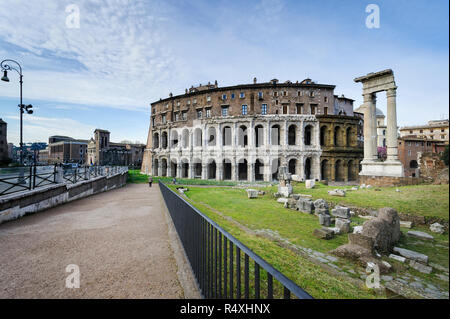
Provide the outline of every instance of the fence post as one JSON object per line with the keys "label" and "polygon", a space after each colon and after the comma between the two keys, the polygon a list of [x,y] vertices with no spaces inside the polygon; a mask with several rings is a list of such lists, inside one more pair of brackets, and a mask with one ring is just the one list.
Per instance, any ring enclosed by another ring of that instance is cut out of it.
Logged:
{"label": "fence post", "polygon": [[61,166],[57,167],[55,165],[55,171],[56,169],[55,176],[55,182],[58,183],[63,183],[63,168]]}
{"label": "fence post", "polygon": [[36,163],[33,168],[33,190],[36,186],[36,178],[37,170]]}
{"label": "fence post", "polygon": [[33,189],[32,188],[32,167],[33,169],[32,165],[30,165],[29,180],[29,190]]}

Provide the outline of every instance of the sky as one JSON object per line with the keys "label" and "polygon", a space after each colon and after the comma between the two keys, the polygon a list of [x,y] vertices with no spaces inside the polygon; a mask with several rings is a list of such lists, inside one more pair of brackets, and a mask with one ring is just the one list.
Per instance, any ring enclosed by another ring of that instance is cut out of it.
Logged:
{"label": "sky", "polygon": [[[399,126],[423,124],[429,120],[448,118],[449,96],[449,0],[369,0],[248,0],[244,1],[216,0],[51,0],[41,1],[19,0],[0,0],[0,60],[11,59],[18,61],[23,69],[23,88],[24,104],[33,104],[34,114],[24,114],[24,142],[48,141],[49,135],[65,135],[88,140],[97,127],[111,131],[111,140],[117,142],[124,140],[146,142],[150,120],[150,103],[166,97],[184,93],[185,88],[217,80],[220,87],[251,82],[255,76],[261,83],[272,79],[300,81],[308,77],[319,83],[337,85],[334,93],[355,99],[355,109],[362,104],[362,85],[353,81],[355,77],[390,68],[394,71],[397,87],[397,113]],[[11,70],[8,75],[10,82],[0,82],[0,117],[8,123],[8,141],[17,145],[19,140],[19,77]],[[368,28],[366,6],[376,4],[379,8],[379,28]],[[378,94],[377,107],[386,112],[385,94]],[[75,11],[65,10],[75,6],[79,13],[79,29],[73,19]]]}

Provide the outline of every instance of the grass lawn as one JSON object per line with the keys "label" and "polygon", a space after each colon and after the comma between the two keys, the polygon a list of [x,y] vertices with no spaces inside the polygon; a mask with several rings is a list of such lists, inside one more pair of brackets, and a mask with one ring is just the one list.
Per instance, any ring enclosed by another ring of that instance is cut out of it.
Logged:
{"label": "grass lawn", "polygon": [[[345,279],[323,270],[320,266],[269,239],[264,238],[247,232],[232,222],[234,221],[254,231],[269,230],[277,233],[292,244],[312,249],[318,252],[326,253],[347,242],[347,235],[340,235],[328,241],[315,238],[312,234],[313,230],[320,227],[317,217],[284,208],[270,194],[276,191],[276,187],[265,187],[267,194],[256,199],[249,200],[244,189],[226,187],[199,187],[191,186],[186,194],[187,198],[200,210],[219,224],[251,249],[316,298],[371,298],[382,297]],[[430,213],[438,212],[440,217],[448,220],[448,185],[444,186],[433,185],[401,187],[401,193],[395,192],[395,188],[383,188],[382,191],[364,190],[349,192],[346,198],[329,197],[326,191],[335,187],[320,185],[314,190],[306,190],[302,184],[294,186],[296,192],[309,193],[315,198],[321,198],[341,204],[348,204],[376,209],[380,207],[391,206],[402,212],[436,216]],[[418,242],[404,237],[398,246],[428,254],[432,262],[448,267],[448,235],[434,235],[435,239],[433,244]],[[416,276],[438,285],[442,285],[429,276],[417,273]],[[352,267],[352,263],[342,260],[342,268]],[[365,221],[354,217],[352,225],[361,224]],[[399,275],[404,273],[399,265]],[[417,230],[427,231],[425,226]],[[428,206],[431,212],[425,208],[433,202],[433,206]],[[357,279],[359,274],[354,274]],[[447,206],[447,212],[443,212]]]}
{"label": "grass lawn", "polygon": [[[381,187],[379,192],[374,189],[360,189],[356,191],[348,191],[345,197],[337,197],[328,195],[327,191],[338,188],[347,189],[351,187],[343,187],[329,186],[317,183],[314,189],[306,189],[304,183],[294,183],[294,193],[310,194],[315,199],[322,198],[331,203],[343,205],[349,205],[363,208],[376,209],[389,206],[395,208],[398,212],[408,214],[429,217],[439,218],[448,221],[449,219],[449,185],[419,185],[398,187],[401,192],[396,192],[396,187]],[[275,186],[271,191],[276,191]]]}

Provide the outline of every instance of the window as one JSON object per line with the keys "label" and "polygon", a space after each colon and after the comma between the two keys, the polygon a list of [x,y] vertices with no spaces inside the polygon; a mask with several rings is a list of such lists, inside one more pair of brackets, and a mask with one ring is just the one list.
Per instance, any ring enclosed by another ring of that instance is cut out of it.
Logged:
{"label": "window", "polygon": [[186,112],[182,112],[182,118],[183,120],[187,120],[187,112],[185,111]]}
{"label": "window", "polygon": [[165,124],[166,122],[166,116],[164,113],[162,116],[162,123]]}
{"label": "window", "polygon": [[315,95],[314,91],[310,91],[309,94],[310,97],[314,97]]}
{"label": "window", "polygon": [[434,132],[432,128],[430,131],[432,134]]}
{"label": "window", "polygon": [[235,98],[235,94],[233,92],[231,95],[231,99],[234,99]]}
{"label": "window", "polygon": [[278,97],[278,92],[276,91],[274,91],[273,94],[274,97]]}
{"label": "window", "polygon": [[288,105],[287,104],[283,104],[283,106],[282,104],[283,114],[288,114]]}
{"label": "window", "polygon": [[247,111],[248,109],[247,105],[242,105],[242,115],[247,115]]}
{"label": "window", "polygon": [[196,104],[197,103],[197,99],[195,97],[193,100],[193,104]]}
{"label": "window", "polygon": [[187,100],[186,104],[189,105],[190,105],[191,101],[189,100]]}
{"label": "window", "polygon": [[201,110],[197,110],[197,118],[200,119],[202,118],[202,110],[200,109]]}
{"label": "window", "polygon": [[315,104],[311,104],[310,107],[310,114],[314,115],[315,113],[316,115],[316,109],[317,105]]}
{"label": "window", "polygon": [[179,119],[179,113],[175,113],[175,121],[178,121]]}
{"label": "window", "polygon": [[210,102],[211,100],[211,96],[207,96],[206,99],[207,102]]}
{"label": "window", "polygon": [[283,91],[283,96],[287,96],[288,94],[288,92],[287,91]]}
{"label": "window", "polygon": [[267,104],[262,104],[261,110],[261,114],[264,115],[268,114],[267,113]]}
{"label": "window", "polygon": [[259,99],[263,99],[263,92],[259,91],[261,92],[258,92],[258,97]]}
{"label": "window", "polygon": [[211,117],[211,108],[207,108],[206,111],[206,117],[209,118]]}
{"label": "window", "polygon": [[228,116],[228,107],[222,107],[222,116]]}
{"label": "window", "polygon": [[327,103],[328,101],[328,97],[324,97],[324,102]]}
{"label": "window", "polygon": [[408,132],[411,134],[414,132],[411,130]]}
{"label": "window", "polygon": [[302,114],[302,112],[303,104],[297,104],[296,107],[296,114]]}
{"label": "window", "polygon": [[444,132],[444,129],[441,129],[441,132]]}
{"label": "window", "polygon": [[275,104],[278,105],[278,100],[277,101],[276,99]]}
{"label": "window", "polygon": [[445,139],[445,135],[441,135],[441,139]]}
{"label": "window", "polygon": [[222,95],[222,100],[226,100],[227,99],[227,95],[225,94]]}
{"label": "window", "polygon": [[423,133],[423,130],[421,128],[420,133]]}
{"label": "window", "polygon": [[155,126],[155,117],[152,117],[152,126]]}
{"label": "window", "polygon": [[328,107],[324,107],[324,115],[327,115],[328,113]]}
{"label": "window", "polygon": [[180,106],[180,101],[177,101],[177,106]]}
{"label": "window", "polygon": [[240,93],[240,98],[245,98],[245,93],[243,92]]}
{"label": "window", "polygon": [[411,156],[411,150],[408,150],[408,156]]}

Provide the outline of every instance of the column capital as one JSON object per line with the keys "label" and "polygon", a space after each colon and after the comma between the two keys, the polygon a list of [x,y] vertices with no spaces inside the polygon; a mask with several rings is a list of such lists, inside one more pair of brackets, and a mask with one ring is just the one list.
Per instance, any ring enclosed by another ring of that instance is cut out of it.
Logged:
{"label": "column capital", "polygon": [[394,88],[388,88],[390,89],[386,90],[386,96],[389,97],[395,97],[396,95],[396,91],[397,87],[392,87]]}
{"label": "column capital", "polygon": [[365,93],[361,95],[363,95],[363,97],[364,103],[368,102],[372,102],[376,101],[376,94],[374,93]]}

